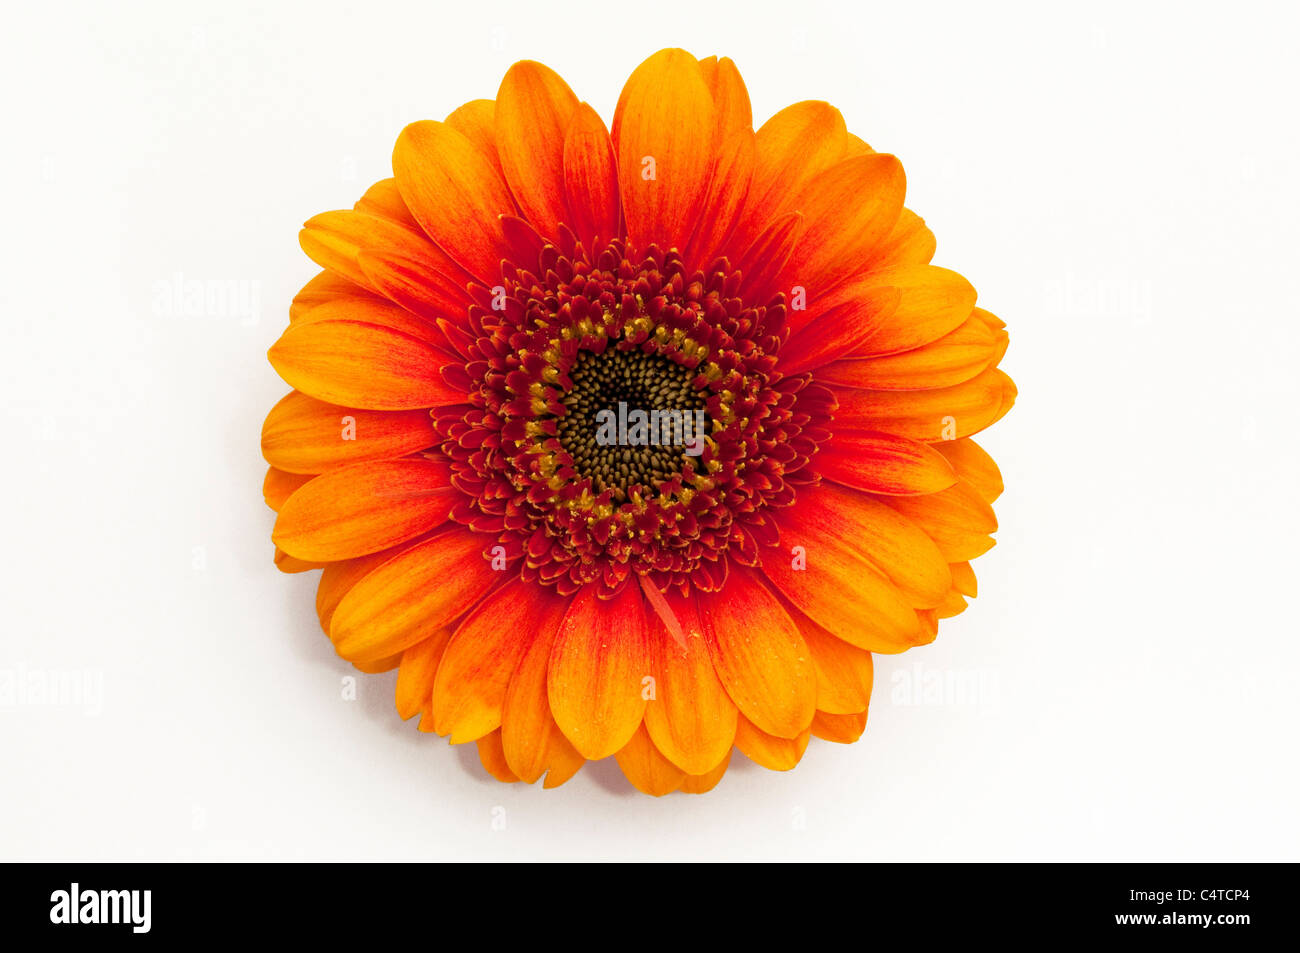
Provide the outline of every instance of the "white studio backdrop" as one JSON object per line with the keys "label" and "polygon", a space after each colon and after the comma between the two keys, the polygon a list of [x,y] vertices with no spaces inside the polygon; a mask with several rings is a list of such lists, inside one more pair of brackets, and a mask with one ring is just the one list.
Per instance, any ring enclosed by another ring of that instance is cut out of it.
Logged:
{"label": "white studio backdrop", "polygon": [[[71,703],[0,697],[0,857],[7,859],[876,859],[1223,860],[1298,859],[1296,543],[1297,257],[1300,248],[1294,5],[1098,3],[1067,10],[1038,4],[708,4],[158,3],[27,5],[9,12],[0,51],[4,95],[3,470],[1,676],[79,678]],[[491,95],[515,59],[544,60],[608,121],[624,78],[646,55],[666,45],[733,57],[749,86],[757,122],[798,99],[830,99],[866,141],[903,159],[912,206],[938,234],[937,263],[965,273],[1012,334],[1005,367],[1021,389],[1016,409],[982,439],[1005,472],[998,547],[976,564],[982,595],[928,647],[877,661],[876,691],[864,740],[848,748],[816,741],[793,773],[769,773],[741,757],[711,795],[654,800],[632,792],[612,762],[592,765],[559,790],[500,785],[481,771],[473,745],[454,748],[396,718],[392,676],[358,676],[358,699],[344,700],[341,679],[356,672],[334,655],[313,616],[315,573],[287,577],[273,569],[258,442],[262,417],[286,389],[265,360],[296,290],[317,270],[297,248],[297,228],[315,212],[350,206],[369,183],[390,174],[391,147],[403,125]],[[239,292],[192,310],[174,290],[192,282]]]}

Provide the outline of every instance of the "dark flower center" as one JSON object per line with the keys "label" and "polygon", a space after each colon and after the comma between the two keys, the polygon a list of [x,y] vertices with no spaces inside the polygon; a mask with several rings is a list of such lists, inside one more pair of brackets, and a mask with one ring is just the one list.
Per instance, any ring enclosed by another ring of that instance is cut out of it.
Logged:
{"label": "dark flower center", "polygon": [[607,347],[603,353],[581,351],[569,374],[573,386],[561,400],[566,412],[557,419],[557,437],[581,477],[589,478],[597,494],[609,490],[613,499],[624,500],[629,486],[657,487],[684,468],[684,456],[700,456],[705,436],[711,432],[705,407],[705,395],[693,386],[695,372],[660,355]]}

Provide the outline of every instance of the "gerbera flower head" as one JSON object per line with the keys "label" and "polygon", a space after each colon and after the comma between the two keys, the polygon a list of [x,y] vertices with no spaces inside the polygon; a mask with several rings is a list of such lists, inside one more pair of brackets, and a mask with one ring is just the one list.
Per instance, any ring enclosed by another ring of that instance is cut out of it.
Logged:
{"label": "gerbera flower head", "polygon": [[298,294],[270,362],[293,390],[269,413],[262,436],[278,566],[290,572],[322,568],[316,610],[338,654],[366,672],[397,668],[397,711],[456,743],[476,740],[484,767],[500,780],[562,784],[587,761],[614,755],[633,785],[651,794],[707,791],[719,781],[735,748],[769,769],[793,768],[812,736],[850,743],[865,729],[875,652],[896,653],[935,639],[939,619],[959,613],[976,591],[970,561],[991,547],[999,470],[971,437],[1008,411],[1016,389],[998,367],[1008,336],[962,276],[931,264],[936,240],[905,203],[902,165],[848,132],[839,112],[822,101],[790,105],[754,131],[747,91],[733,63],[665,49],[637,67],[623,90],[610,129],[552,70],[531,61],[510,68],[494,101],[471,101],[440,121],[414,122],[396,140],[392,178],[376,183],[351,210],[322,213],[305,224],[301,246],[324,270]]}

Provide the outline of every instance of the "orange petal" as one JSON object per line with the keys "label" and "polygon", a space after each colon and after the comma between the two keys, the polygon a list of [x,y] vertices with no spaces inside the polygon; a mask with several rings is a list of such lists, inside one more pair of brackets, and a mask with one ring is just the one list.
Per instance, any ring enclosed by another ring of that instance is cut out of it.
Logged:
{"label": "orange petal", "polygon": [[404,331],[359,320],[316,320],[314,316],[332,304],[315,310],[312,316],[291,324],[267,354],[274,368],[287,383],[299,390],[326,402],[374,410],[403,410],[444,406],[464,401],[467,395],[446,383],[438,370],[448,361],[442,351]]}
{"label": "orange petal", "polygon": [[511,771],[505,759],[499,730],[490,733],[477,740],[478,751],[482,765],[496,780],[506,783],[513,783],[519,781],[518,777]]}
{"label": "orange petal", "polygon": [[945,596],[944,600],[934,609],[937,619],[945,619],[954,617],[964,611],[967,607],[967,600],[953,587]]}
{"label": "orange petal", "polygon": [[779,278],[782,268],[803,236],[804,224],[803,217],[796,211],[773,222],[738,259],[736,266],[742,276],[738,293],[743,299],[766,302],[783,289],[779,283]]}
{"label": "orange petal", "polygon": [[1013,405],[1016,395],[1015,385],[1005,373],[996,368],[989,368],[970,380],[950,387],[917,391],[891,391],[859,389],[828,384],[839,404],[835,417],[837,424],[849,427],[882,430],[923,442],[950,440],[973,435],[1000,419]]}
{"label": "orange petal", "polygon": [[748,91],[734,62],[729,58],[708,57],[699,61],[702,73],[713,99],[716,117],[716,140],[721,141],[738,131],[745,130],[752,131],[752,111]]}
{"label": "orange petal", "polygon": [[856,742],[865,730],[868,714],[865,710],[855,714],[834,714],[818,711],[812,725],[812,734],[824,740],[845,744]]}
{"label": "orange petal", "polygon": [[277,545],[297,558],[320,561],[338,561],[381,551],[418,536],[444,523],[459,496],[451,486],[447,465],[417,458],[362,463],[324,473],[294,494],[280,510],[272,536]]}
{"label": "orange petal", "polygon": [[553,732],[551,743],[548,747],[547,773],[543,785],[543,789],[551,789],[565,783],[577,774],[586,761],[572,746],[556,726]]}
{"label": "orange petal", "polygon": [[960,481],[954,486],[939,493],[918,497],[881,497],[882,501],[920,526],[934,541],[938,549],[949,562],[958,562],[971,560],[989,550],[994,544],[989,534],[997,530],[997,521],[991,506],[985,502],[970,484]]}
{"label": "orange petal", "polygon": [[266,504],[274,511],[278,512],[291,495],[315,476],[315,474],[303,474],[287,472],[273,466],[268,469],[264,482],[263,491]]}
{"label": "orange petal", "polygon": [[392,670],[400,665],[401,653],[384,658],[368,661],[356,661],[351,663],[355,669],[366,674],[381,674]]}
{"label": "orange petal", "polygon": [[741,714],[770,733],[785,738],[793,738],[809,726],[815,707],[817,678],[806,646],[796,625],[775,597],[751,570],[733,565],[722,592],[699,594],[700,619],[717,675]]}
{"label": "orange petal", "polygon": [[726,242],[736,225],[747,197],[755,161],[754,133],[747,128],[737,131],[722,142],[715,158],[709,186],[702,203],[694,233],[683,251],[683,259],[688,269],[706,268],[724,252]]}
{"label": "orange petal", "polygon": [[563,178],[569,217],[567,223],[590,251],[619,236],[621,217],[617,163],[611,139],[601,119],[589,105],[581,103],[573,113],[564,138],[563,155]]}
{"label": "orange petal", "polygon": [[357,297],[350,299],[339,299],[318,305],[291,326],[297,330],[307,325],[331,321],[349,321],[375,325],[389,330],[401,332],[440,349],[441,364],[453,359],[446,348],[447,340],[436,324],[389,300],[369,297]]}
{"label": "orange petal", "polygon": [[479,99],[464,103],[445,118],[445,124],[465,136],[475,147],[483,158],[493,167],[501,178],[505,178],[497,148],[496,117],[496,104],[493,100]]}
{"label": "orange petal", "polygon": [[455,630],[439,667],[433,695],[434,730],[456,744],[479,738],[501,726],[503,706],[510,679],[539,630],[553,631],[558,625],[566,607],[565,601],[537,584],[516,579],[502,586],[470,612]]}
{"label": "orange petal", "polygon": [[615,753],[627,743],[641,722],[646,702],[643,692],[643,681],[650,673],[646,618],[640,588],[627,584],[617,597],[607,600],[597,599],[594,585],[582,589],[574,597],[562,621],[549,660],[547,691],[553,717],[565,736],[584,757],[593,761]]}
{"label": "orange petal", "polygon": [[389,177],[373,184],[353,207],[356,211],[379,217],[401,225],[423,238],[420,228],[402,199],[394,178]]}
{"label": "orange petal", "polygon": [[851,133],[848,136],[848,146],[845,153],[845,158],[859,155],[868,154],[872,154],[876,151],[860,137]]}
{"label": "orange petal", "polygon": [[912,607],[930,607],[936,605],[951,585],[951,579],[945,558],[930,538],[913,523],[871,496],[829,484],[824,484],[803,494],[789,512],[791,543],[794,536],[817,533],[823,538],[836,538],[846,550],[856,553],[889,578]]}
{"label": "orange petal", "polygon": [[318,587],[316,599],[316,610],[323,630],[328,634],[333,613],[344,596],[362,578],[398,554],[416,545],[420,541],[411,541],[391,549],[350,560],[330,563],[322,574]]}
{"label": "orange petal", "polygon": [[274,563],[281,572],[292,574],[323,568],[326,564],[322,562],[316,562],[299,559],[290,555],[277,547],[274,556]]}
{"label": "orange petal", "polygon": [[[814,297],[805,310],[792,310],[787,323],[792,335],[780,351],[782,373],[790,373],[835,366],[831,363],[851,357],[855,349],[866,337],[874,325],[884,320],[897,309],[902,294],[889,284],[873,285],[864,280],[846,282],[830,292]],[[819,370],[818,379],[824,375]]]}
{"label": "orange petal", "polygon": [[295,391],[276,403],[263,425],[261,440],[262,453],[269,463],[283,470],[303,474],[312,474],[354,463],[398,457],[432,446],[435,440],[429,413],[422,411],[380,412],[347,408],[324,402]]}
{"label": "orange petal", "polygon": [[395,704],[400,717],[406,720],[426,710],[431,704],[434,682],[440,661],[451,635],[451,628],[442,628],[430,637],[407,648],[401,655],[400,667],[395,689]]}
{"label": "orange petal", "polygon": [[509,68],[501,84],[496,101],[497,148],[506,180],[524,216],[542,236],[553,239],[557,234],[556,225],[569,220],[565,189],[564,152],[566,134],[579,100],[562,78],[548,67],[533,61],[520,61]]}
{"label": "orange petal", "polygon": [[714,769],[702,775],[686,775],[679,789],[682,793],[699,794],[706,793],[714,788],[722,778],[728,768],[731,756],[730,749],[726,756]]}
{"label": "orange petal", "polygon": [[950,564],[950,569],[954,586],[959,592],[969,597],[976,597],[978,593],[977,579],[969,560]]}
{"label": "orange petal", "polygon": [[[452,269],[438,270],[435,260],[428,258],[413,258],[390,252],[380,253],[362,249],[356,259],[369,284],[385,297],[428,322],[444,319],[458,326],[464,324],[472,301],[467,291],[465,282],[451,274]],[[445,337],[439,335],[428,339],[433,343],[445,345]]]}
{"label": "orange petal", "polygon": [[832,106],[822,101],[805,101],[788,106],[769,119],[756,133],[756,157],[753,181],[739,232],[742,240],[751,240],[778,216],[795,209],[794,200],[811,180],[844,159],[848,143],[848,135],[842,115]]}
{"label": "orange petal", "polygon": [[393,153],[393,166],[398,186],[404,201],[427,235],[472,275],[490,287],[496,283],[506,246],[497,216],[514,214],[516,210],[508,186],[477,145],[450,125],[426,119],[407,126],[399,137]]}
{"label": "orange petal", "polygon": [[875,324],[855,352],[861,355],[880,355],[909,350],[937,340],[958,327],[971,315],[976,299],[976,291],[967,279],[953,271],[931,265],[898,266],[875,272],[872,281],[894,287],[900,294],[898,307],[882,321]]}
{"label": "orange petal", "polygon": [[291,322],[298,320],[318,305],[343,298],[370,298],[374,297],[371,291],[327,270],[320,273],[306,284],[294,298],[290,306],[289,317]]}
{"label": "orange petal", "polygon": [[806,728],[793,738],[776,737],[762,731],[742,715],[738,722],[735,747],[757,764],[772,770],[785,771],[793,769],[802,757],[810,738],[810,729]]}
{"label": "orange petal", "polygon": [[[893,582],[869,560],[866,553],[843,539],[842,524],[827,525],[824,518],[804,518],[804,514],[818,514],[813,502],[825,489],[801,493],[798,503],[777,515],[781,545],[763,553],[762,572],[796,607],[839,638],[872,652],[897,653],[922,642],[924,635],[911,605]],[[815,504],[824,511],[827,503]]]}
{"label": "orange petal", "polygon": [[616,755],[616,759],[625,776],[636,788],[644,793],[658,797],[676,790],[686,778],[685,773],[666,758],[655,746],[643,724]]}
{"label": "orange petal", "polygon": [[943,337],[970,317],[976,297],[975,289],[958,273],[926,264],[864,273],[815,298],[805,312],[793,312],[791,340],[781,353],[782,369],[789,372],[814,368],[843,357],[880,355],[917,348]]}
{"label": "orange petal", "polygon": [[491,569],[485,555],[492,538],[456,528],[440,532],[390,559],[357,582],[342,599],[332,615],[330,633],[338,654],[346,659],[370,660],[399,652],[437,632],[475,604],[501,576]]}
{"label": "orange petal", "polygon": [[913,495],[936,492],[954,484],[957,478],[951,467],[942,455],[928,445],[890,434],[863,430],[837,429],[831,442],[817,453],[816,466],[823,477],[853,488],[882,494]]}
{"label": "orange petal", "polygon": [[693,229],[709,180],[712,161],[711,148],[716,115],[713,99],[697,60],[684,50],[670,49],[654,54],[633,71],[622,92],[615,114],[613,138],[618,159],[618,176],[629,242],[637,249],[644,249],[652,242],[665,249],[684,246]]}
{"label": "orange petal", "polygon": [[891,355],[837,361],[820,369],[817,374],[819,381],[866,389],[887,390],[933,389],[952,386],[973,378],[997,360],[998,339],[985,323],[972,315],[957,328],[936,341],[916,349]]}
{"label": "orange petal", "polygon": [[502,741],[508,765],[524,781],[531,784],[547,772],[546,787],[553,787],[572,777],[585,761],[564,736],[552,718],[547,692],[547,674],[550,656],[558,630],[558,625],[538,626],[536,635],[510,680],[502,707]]}
{"label": "orange petal", "polygon": [[818,689],[816,706],[820,712],[855,713],[866,709],[870,701],[873,679],[872,653],[856,647],[834,636],[801,613],[791,613],[804,638],[814,663],[817,674]]}
{"label": "orange petal", "polygon": [[306,222],[299,235],[300,246],[313,261],[363,288],[375,290],[358,263],[358,256],[363,249],[379,255],[393,255],[436,262],[443,256],[423,234],[387,219],[358,210],[340,210],[318,214]]}
{"label": "orange petal", "polygon": [[854,273],[857,263],[884,240],[895,226],[902,210],[906,183],[901,163],[891,154],[869,154],[846,159],[812,179],[794,202],[794,207],[804,215],[805,231],[784,269],[783,286],[801,286],[816,294],[831,288]]}
{"label": "orange petal", "polygon": [[930,263],[936,250],[936,238],[919,215],[909,209],[904,208],[892,231],[875,252],[869,255],[864,263],[868,268],[875,269],[901,265],[924,265]]}
{"label": "orange petal", "polygon": [[956,440],[939,442],[931,445],[943,454],[959,477],[972,485],[985,501],[991,504],[1000,496],[1004,488],[1001,472],[993,458],[969,437]]}
{"label": "orange petal", "polygon": [[737,709],[716,675],[694,599],[685,599],[669,591],[665,597],[681,624],[685,645],[679,645],[669,634],[661,621],[651,618],[651,650],[654,661],[655,691],[647,703],[644,716],[645,726],[656,747],[671,761],[686,772],[699,775],[707,773],[726,757],[734,738]]}

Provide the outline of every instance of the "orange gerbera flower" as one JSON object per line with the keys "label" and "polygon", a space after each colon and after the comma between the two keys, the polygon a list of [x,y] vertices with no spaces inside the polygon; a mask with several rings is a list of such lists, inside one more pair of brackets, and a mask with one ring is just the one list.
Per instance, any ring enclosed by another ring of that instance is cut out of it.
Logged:
{"label": "orange gerbera flower", "polygon": [[289,573],[322,567],[316,610],[339,655],[367,673],[398,668],[397,712],[456,743],[476,740],[484,767],[500,780],[562,784],[587,761],[614,755],[632,784],[650,794],[708,791],[725,772],[734,747],[769,769],[793,768],[812,735],[842,743],[858,739],[866,722],[874,652],[896,653],[934,640],[939,619],[959,613],[976,590],[970,560],[991,548],[999,470],[970,437],[1007,413],[1016,389],[998,367],[1008,336],[962,276],[930,264],[936,242],[921,218],[905,208],[902,165],[848,132],[839,111],[822,101],[793,104],[753,132],[748,94],[733,63],[665,49],[634,70],[619,99],[611,132],[553,71],[533,61],[511,67],[495,99],[469,102],[442,121],[414,122],[396,140],[393,178],[376,183],[351,210],[316,215],[301,233],[302,248],[325,270],[303,288],[269,360],[294,390],[270,411],[262,435],[278,565]]}

